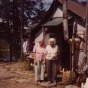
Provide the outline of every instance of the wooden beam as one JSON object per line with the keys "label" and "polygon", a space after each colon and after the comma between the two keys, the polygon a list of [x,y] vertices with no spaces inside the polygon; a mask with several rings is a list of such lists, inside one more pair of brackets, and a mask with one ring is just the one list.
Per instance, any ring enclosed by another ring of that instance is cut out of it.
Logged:
{"label": "wooden beam", "polygon": [[44,40],[45,38],[45,27],[42,27],[43,37]]}
{"label": "wooden beam", "polygon": [[67,9],[67,0],[63,0],[63,23],[64,35],[64,39],[67,40],[68,38],[68,22]]}
{"label": "wooden beam", "polygon": [[20,37],[21,39],[21,62],[22,60],[22,43],[23,35],[24,23],[24,0],[21,0],[21,4],[20,2],[21,6],[21,31],[20,29],[21,33]]}
{"label": "wooden beam", "polygon": [[10,60],[12,63],[12,43],[10,41]]}
{"label": "wooden beam", "polygon": [[85,41],[85,52],[87,56],[86,58],[87,60],[87,64],[88,62],[88,0],[87,0],[86,11],[86,30],[85,34],[86,32],[85,36],[86,34]]}

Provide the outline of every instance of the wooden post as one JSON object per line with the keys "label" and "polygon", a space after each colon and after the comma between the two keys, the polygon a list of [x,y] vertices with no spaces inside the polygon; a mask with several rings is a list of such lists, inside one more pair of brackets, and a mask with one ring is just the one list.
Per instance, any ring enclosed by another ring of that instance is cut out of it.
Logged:
{"label": "wooden post", "polygon": [[19,21],[19,17],[18,6],[17,2],[18,4],[17,0],[12,0],[11,5],[12,3],[13,8],[12,9],[13,14],[13,18],[9,18],[13,21],[13,32],[14,42],[13,46],[14,46],[13,52],[14,50],[15,60],[17,63],[18,59],[17,55],[18,57],[18,46],[17,48],[18,44],[18,40],[19,42],[20,43],[19,39],[20,40],[18,37],[19,34],[18,34],[20,22]]}
{"label": "wooden post", "polygon": [[70,85],[72,81],[72,74],[71,73],[72,67],[71,62],[72,64],[72,52],[71,54],[72,48],[72,44],[70,42]]}
{"label": "wooden post", "polygon": [[64,33],[64,39],[67,40],[68,38],[68,22],[67,9],[67,0],[63,0],[63,27],[64,31],[63,29]]}
{"label": "wooden post", "polygon": [[12,44],[10,40],[10,60],[12,63]]}
{"label": "wooden post", "polygon": [[42,27],[43,37],[44,40],[45,38],[45,29],[46,28]]}
{"label": "wooden post", "polygon": [[[88,0],[87,0],[86,11],[86,29],[85,36],[86,34],[85,41],[85,46],[86,44],[85,48],[85,52],[87,56],[88,54]],[[87,64],[88,62],[88,55],[87,57]]]}
{"label": "wooden post", "polygon": [[[7,3],[6,0],[3,0],[3,2],[2,3],[4,4],[4,8],[5,8],[5,17],[6,17],[6,20],[7,22],[6,22],[6,33],[7,33],[7,39],[9,43],[9,46],[10,46],[10,61],[12,61],[12,46],[11,46],[11,38],[10,38],[11,37],[10,28],[9,28],[9,12],[8,12],[8,8],[7,8],[8,6],[7,6]],[[9,38],[10,38],[10,39]]]}
{"label": "wooden post", "polygon": [[21,0],[21,33],[20,37],[21,41],[21,62],[22,60],[22,40],[23,36],[21,35],[23,35],[24,23],[24,0]]}
{"label": "wooden post", "polygon": [[[46,28],[42,27],[43,36],[44,42],[45,44],[45,29]],[[46,65],[45,67],[45,72],[46,70]]]}
{"label": "wooden post", "polygon": [[[71,72],[72,76],[71,74],[72,78],[71,76],[72,80],[71,79],[72,83],[74,79],[74,41],[72,44],[72,63],[69,64],[72,64],[72,70],[71,68],[72,72],[71,70],[72,74]],[[74,40],[74,34],[72,34],[72,40]]]}

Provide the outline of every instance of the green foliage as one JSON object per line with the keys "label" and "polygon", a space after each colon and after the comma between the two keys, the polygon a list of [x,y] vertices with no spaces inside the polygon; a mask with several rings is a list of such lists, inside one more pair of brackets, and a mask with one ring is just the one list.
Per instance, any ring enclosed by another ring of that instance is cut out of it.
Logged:
{"label": "green foliage", "polygon": [[[0,30],[1,28],[0,32],[5,39],[9,42],[9,45],[11,45],[10,49],[12,49],[12,53],[15,57],[17,60],[16,56],[17,58],[17,51],[20,51],[21,49],[21,39],[24,38],[28,38],[28,34],[24,29],[24,25],[30,26],[29,29],[33,28],[35,25],[39,23],[39,22],[42,18],[46,11],[44,8],[44,5],[43,0],[0,0],[0,18],[4,19],[3,20],[3,24],[4,22],[3,26],[0,26]],[[1,48],[5,49],[9,47],[8,46],[4,44],[1,44],[0,46],[0,50]]]}
{"label": "green foliage", "polygon": [[43,16],[45,12],[44,5],[42,1],[43,0],[34,0],[36,1],[32,0],[28,1],[30,0],[27,1],[29,2],[25,1],[24,8],[24,12],[25,12],[24,16],[25,16],[24,20],[26,25],[29,24],[34,24],[32,25],[39,23],[40,19],[42,19],[42,15]]}
{"label": "green foliage", "polygon": [[[40,19],[41,19],[44,14],[46,10],[44,9],[44,5],[43,0],[24,0],[24,24],[26,25],[30,24],[34,24],[38,23]],[[3,1],[6,1],[7,9],[9,13],[8,17],[10,21],[12,19],[17,19],[14,17],[18,17],[18,19],[20,19],[21,11],[21,0],[13,0],[13,2],[10,2],[10,0],[1,0],[0,9],[0,14],[1,12],[0,17],[1,18],[5,19],[5,13],[6,15],[5,9],[5,5],[4,7],[5,2]]]}
{"label": "green foliage", "polygon": [[[25,25],[30,26],[29,29],[32,27],[33,29],[33,25],[34,25],[38,24],[44,15],[46,11],[44,8],[44,5],[43,0],[23,0],[24,1],[23,4],[23,8],[21,7],[22,1],[22,0],[11,0],[14,2],[10,2],[10,0],[1,0],[0,9],[0,18],[3,18],[4,22],[5,22],[5,21],[9,23],[9,25],[7,24],[4,26],[7,28],[5,31],[7,32],[7,30],[8,29],[11,30],[9,31],[14,33],[15,31],[17,35],[18,34],[20,33],[20,29],[24,27],[22,26]],[[22,19],[21,15],[22,13],[20,12],[24,11],[24,16]],[[25,35],[29,35],[28,34],[24,32],[24,29],[23,32],[23,38]],[[23,20],[23,25],[21,25],[21,23]],[[15,37],[15,35],[12,36]],[[19,37],[18,35],[17,38]],[[15,39],[10,39],[13,40]]]}

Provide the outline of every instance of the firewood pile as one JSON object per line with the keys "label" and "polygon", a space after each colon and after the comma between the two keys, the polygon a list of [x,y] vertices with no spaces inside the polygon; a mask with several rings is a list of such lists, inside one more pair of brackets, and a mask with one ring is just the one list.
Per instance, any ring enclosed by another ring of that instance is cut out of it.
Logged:
{"label": "firewood pile", "polygon": [[67,84],[66,85],[70,83],[70,71],[67,71],[63,72],[62,80],[63,84]]}

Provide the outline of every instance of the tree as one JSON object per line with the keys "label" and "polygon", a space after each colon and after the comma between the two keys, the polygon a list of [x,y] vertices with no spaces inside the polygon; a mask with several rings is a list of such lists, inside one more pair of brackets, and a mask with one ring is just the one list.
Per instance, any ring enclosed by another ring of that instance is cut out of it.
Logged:
{"label": "tree", "polygon": [[[21,50],[20,47],[21,49],[20,45],[21,47],[21,43],[20,39],[22,38],[23,34],[22,32],[24,28],[24,25],[28,25],[33,24],[33,25],[39,23],[40,20],[45,12],[44,5],[42,1],[43,0],[1,0],[0,11],[0,18],[4,18],[3,19],[5,23],[5,28],[3,29],[4,31],[3,33],[5,34],[6,32],[6,39],[8,39],[10,45],[11,53],[16,56],[17,55],[17,51]],[[0,29],[0,33],[2,33],[1,31]]]}
{"label": "tree", "polygon": [[32,16],[32,24],[36,24],[39,23],[42,18],[43,18],[44,14],[46,11],[44,8],[44,5],[42,1],[39,3],[39,7],[37,8],[36,9],[36,14],[33,18]]}
{"label": "tree", "polygon": [[24,0],[21,0],[21,29],[20,33],[21,37],[21,62],[22,60],[22,37],[23,39],[22,35],[24,27]]}
{"label": "tree", "polygon": [[44,9],[44,5],[42,0],[25,0],[24,9],[24,14],[25,18],[24,16],[24,21],[26,25],[29,24],[29,25],[34,24],[40,23],[39,22],[42,17],[42,14],[43,16],[46,10]]}

